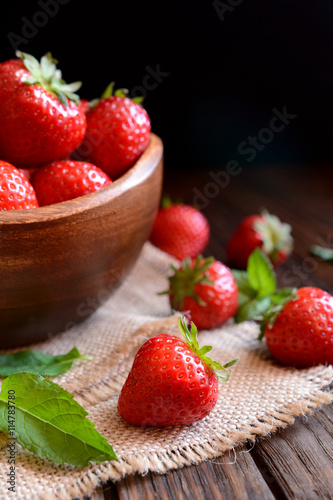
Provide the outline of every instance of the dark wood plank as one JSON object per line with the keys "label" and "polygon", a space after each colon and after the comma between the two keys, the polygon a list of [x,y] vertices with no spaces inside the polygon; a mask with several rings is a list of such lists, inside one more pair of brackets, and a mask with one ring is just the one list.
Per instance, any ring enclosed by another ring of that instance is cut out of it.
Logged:
{"label": "dark wood plank", "polygon": [[332,450],[332,439],[330,434],[323,428],[315,417],[310,416],[305,419],[299,417],[293,425],[282,431],[278,431],[275,435],[268,439],[261,439],[251,453],[259,468],[263,468],[275,479],[269,485],[278,499],[316,500],[332,498],[333,471]]}
{"label": "dark wood plank", "polygon": [[243,445],[234,452],[226,453],[216,459],[207,461],[202,464],[171,471],[167,474],[161,475],[150,473],[143,477],[136,475],[127,477],[120,482],[116,484],[120,500],[140,500],[144,499],[161,500],[173,499],[178,500],[248,500],[275,499],[247,449]]}
{"label": "dark wood plank", "polygon": [[332,436],[333,432],[332,433],[333,425],[333,405],[326,405],[319,410],[321,411],[317,411],[314,416],[318,422],[322,425],[331,436],[332,440]]}

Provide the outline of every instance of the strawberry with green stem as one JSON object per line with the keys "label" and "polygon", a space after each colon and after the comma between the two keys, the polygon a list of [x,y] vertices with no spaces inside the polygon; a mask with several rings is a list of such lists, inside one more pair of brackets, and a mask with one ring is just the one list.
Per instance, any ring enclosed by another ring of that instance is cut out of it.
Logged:
{"label": "strawberry with green stem", "polygon": [[333,364],[333,297],[327,292],[316,287],[309,286],[300,288],[286,296],[279,304],[275,304],[262,315],[260,340],[264,338],[271,355],[282,364],[299,368],[305,368],[325,364]]}
{"label": "strawberry with green stem", "polygon": [[285,365],[300,368],[315,366],[319,364],[333,364],[333,297],[327,292],[318,288],[309,286],[300,288],[278,287],[274,269],[268,257],[261,250],[257,249],[249,256],[247,270],[232,270],[238,285],[239,293],[239,303],[235,321],[239,323],[243,321],[250,320],[257,322],[260,328],[259,340],[265,339],[268,348],[273,358]]}
{"label": "strawberry with green stem", "polygon": [[159,334],[145,342],[137,352],[131,369],[121,391],[117,406],[120,416],[130,424],[140,426],[170,426],[191,424],[205,418],[213,409],[217,403],[219,390],[219,382],[226,382],[230,376],[228,369],[236,363],[238,358],[223,365],[207,356],[213,347],[205,346],[200,348],[197,338],[197,327],[192,321],[190,330],[184,318],[178,318],[178,326],[184,340],[176,336],[165,333]]}
{"label": "strawberry with green stem", "polygon": [[86,114],[87,126],[85,136],[79,147],[72,155],[73,159],[93,163],[115,180],[125,173],[139,158],[148,146],[150,141],[151,127],[150,117],[138,98],[131,99],[127,95],[127,89],[119,89],[115,91],[113,81],[106,89],[100,98],[90,101]]}
{"label": "strawberry with green stem", "polygon": [[226,250],[228,261],[231,266],[241,269],[246,269],[248,259],[252,252],[257,248],[261,249],[270,259],[274,267],[278,267],[288,258],[292,251],[293,247],[293,238],[291,234],[292,229],[290,225],[282,221],[275,215],[271,214],[266,210],[262,210],[260,214],[255,214],[245,217],[236,228],[227,243]]}
{"label": "strawberry with green stem", "polygon": [[179,267],[171,265],[173,273],[169,278],[169,288],[161,293],[162,294],[168,294],[170,298],[170,303],[173,309],[183,312],[190,320],[194,322],[199,329],[209,329],[220,326],[234,316],[238,307],[238,289],[236,281],[230,269],[222,263],[212,257],[206,258],[199,256],[195,259],[185,258]]}
{"label": "strawberry with green stem", "polygon": [[59,69],[57,69],[57,62],[49,52],[42,57],[40,62],[32,55],[17,51],[17,59],[6,61],[0,64],[0,158],[20,168],[35,168],[45,163],[62,159],[76,149],[83,139],[86,128],[86,119],[84,111],[79,104],[79,96],[75,93],[81,87],[81,82],[66,84]]}

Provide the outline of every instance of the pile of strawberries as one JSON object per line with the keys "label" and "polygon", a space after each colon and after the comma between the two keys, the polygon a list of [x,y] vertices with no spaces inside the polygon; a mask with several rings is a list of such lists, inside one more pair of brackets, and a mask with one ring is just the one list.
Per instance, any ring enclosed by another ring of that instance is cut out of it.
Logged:
{"label": "pile of strawberries", "polygon": [[210,229],[208,221],[201,211],[191,206],[166,200],[162,205],[156,217],[150,237],[150,242],[181,262],[172,264],[168,288],[160,293],[169,295],[171,310],[180,311],[183,315],[178,322],[183,339],[166,333],[155,336],[144,343],[137,353],[131,370],[119,396],[118,411],[123,419],[133,425],[167,426],[193,423],[206,417],[214,408],[218,399],[219,381],[228,381],[230,374],[229,368],[236,363],[237,358],[222,365],[207,356],[211,346],[199,346],[200,331],[215,328],[230,320],[239,323],[246,320],[256,321],[260,326],[259,342],[264,338],[271,355],[280,364],[301,369],[322,364],[333,364],[333,297],[325,291],[314,287],[290,288],[277,288],[275,269],[289,257],[293,248],[293,240],[290,226],[266,211],[251,215],[242,220],[228,240],[226,251],[231,268],[212,257],[204,258],[200,255],[205,249],[210,237]]}
{"label": "pile of strawberries", "polygon": [[61,202],[82,196],[103,188],[124,174],[136,161],[148,146],[150,139],[151,125],[149,116],[140,103],[140,98],[130,99],[125,88],[114,92],[113,84],[108,85],[101,98],[90,101],[80,99],[76,92],[81,86],[81,82],[66,84],[56,62],[49,52],[39,60],[28,54],[17,51],[16,58],[0,63],[0,211],[20,209],[29,209]]}

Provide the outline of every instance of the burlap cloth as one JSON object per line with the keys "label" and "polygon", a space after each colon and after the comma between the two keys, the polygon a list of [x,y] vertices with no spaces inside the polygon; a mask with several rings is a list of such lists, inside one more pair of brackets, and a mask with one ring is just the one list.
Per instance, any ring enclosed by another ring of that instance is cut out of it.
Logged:
{"label": "burlap cloth", "polygon": [[[322,366],[310,369],[297,370],[280,366],[271,359],[263,342],[257,342],[258,327],[252,322],[236,325],[231,322],[219,329],[200,333],[200,345],[213,345],[212,357],[223,363],[239,356],[239,361],[233,368],[229,382],[221,385],[218,403],[213,411],[206,419],[193,425],[170,428],[134,428],[122,421],[117,412],[117,398],[132,363],[136,350],[147,338],[161,332],[177,333],[177,316],[171,312],[167,297],[156,295],[167,287],[171,258],[147,243],[136,265],[119,290],[85,322],[50,340],[33,347],[54,354],[66,353],[75,345],[81,353],[93,356],[93,361],[77,362],[69,372],[53,380],[72,393],[77,401],[87,410],[96,428],[110,441],[120,461],[112,461],[81,468],[59,466],[45,459],[41,459],[19,447],[16,456],[16,494],[8,493],[8,461],[7,438],[0,433],[0,498],[63,500],[92,494],[95,487],[110,479],[116,481],[129,474],[153,471],[160,473],[215,457],[246,441],[250,441],[293,423],[296,416],[308,413],[333,400],[333,394],[326,389],[333,379],[333,367]],[[92,307],[94,297],[87,299],[86,307]]]}

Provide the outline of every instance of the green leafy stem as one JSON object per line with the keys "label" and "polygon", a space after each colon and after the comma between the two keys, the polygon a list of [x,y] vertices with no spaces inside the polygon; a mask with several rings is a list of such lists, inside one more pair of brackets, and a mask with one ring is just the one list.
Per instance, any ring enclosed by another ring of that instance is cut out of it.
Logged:
{"label": "green leafy stem", "polygon": [[238,323],[248,320],[253,320],[260,323],[260,332],[259,339],[262,339],[265,328],[267,324],[272,325],[276,317],[283,307],[287,302],[296,298],[296,288],[288,287],[278,288],[275,272],[270,260],[259,248],[256,248],[249,257],[246,270],[231,269],[238,286],[238,309],[234,319]]}

